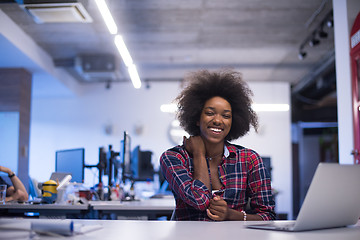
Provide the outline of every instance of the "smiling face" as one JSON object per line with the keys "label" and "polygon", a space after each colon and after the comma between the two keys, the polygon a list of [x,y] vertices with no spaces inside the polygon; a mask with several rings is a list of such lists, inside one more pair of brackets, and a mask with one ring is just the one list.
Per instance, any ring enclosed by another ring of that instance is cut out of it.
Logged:
{"label": "smiling face", "polygon": [[221,97],[216,96],[216,97],[211,98],[205,102],[204,107],[202,111],[198,125],[200,128],[200,134],[204,140],[210,143],[223,143],[225,138],[228,134],[231,128],[232,122],[232,109],[230,104],[228,101]]}

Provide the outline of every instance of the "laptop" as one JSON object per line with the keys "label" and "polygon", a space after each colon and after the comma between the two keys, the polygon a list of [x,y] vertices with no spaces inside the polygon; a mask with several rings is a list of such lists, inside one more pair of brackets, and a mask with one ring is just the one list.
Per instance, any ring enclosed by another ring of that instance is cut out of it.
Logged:
{"label": "laptop", "polygon": [[50,177],[50,180],[53,180],[57,182],[57,181],[60,182],[68,175],[71,175],[72,177],[72,173],[62,172],[53,172]]}
{"label": "laptop", "polygon": [[246,224],[246,228],[286,231],[304,231],[329,228],[341,227],[356,224],[360,216],[360,165],[342,165],[334,163],[320,163],[317,168],[301,208],[296,221],[285,221],[287,222],[275,221],[259,224],[253,223]]}

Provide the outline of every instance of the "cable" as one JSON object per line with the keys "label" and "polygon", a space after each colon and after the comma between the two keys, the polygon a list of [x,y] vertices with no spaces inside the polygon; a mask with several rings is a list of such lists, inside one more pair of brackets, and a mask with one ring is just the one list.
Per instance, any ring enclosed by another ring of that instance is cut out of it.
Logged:
{"label": "cable", "polygon": [[313,22],[315,19],[320,13],[324,8],[325,5],[328,0],[323,0],[319,7],[306,22],[305,25],[306,28],[310,28],[309,27]]}

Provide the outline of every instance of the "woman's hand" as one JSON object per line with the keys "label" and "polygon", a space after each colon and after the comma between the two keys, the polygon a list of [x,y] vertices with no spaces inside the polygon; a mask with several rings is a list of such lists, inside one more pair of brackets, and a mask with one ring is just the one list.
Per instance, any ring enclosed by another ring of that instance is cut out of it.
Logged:
{"label": "woman's hand", "polygon": [[210,200],[210,204],[208,209],[207,210],[207,214],[210,219],[217,221],[223,221],[228,219],[229,210],[230,210],[227,205],[226,201],[219,196],[215,196]]}
{"label": "woman's hand", "polygon": [[206,150],[205,145],[202,138],[199,136],[191,136],[188,138],[187,139],[184,135],[183,140],[183,145],[184,145],[186,150],[195,157],[196,156],[203,156],[205,157]]}
{"label": "woman's hand", "polygon": [[209,191],[209,195],[211,191],[210,175],[209,177],[209,175],[208,168],[205,156],[206,152],[205,143],[204,145],[203,139],[199,136],[192,136],[188,138],[184,137],[183,140],[183,144],[188,153],[192,155],[193,157],[194,170],[193,175],[192,174],[193,179],[197,179],[204,183],[204,184],[207,188]]}

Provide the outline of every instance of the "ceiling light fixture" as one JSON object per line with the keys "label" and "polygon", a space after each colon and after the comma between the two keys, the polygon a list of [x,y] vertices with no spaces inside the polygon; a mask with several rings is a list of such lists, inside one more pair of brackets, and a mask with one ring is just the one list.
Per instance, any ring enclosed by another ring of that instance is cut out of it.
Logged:
{"label": "ceiling light fixture", "polygon": [[133,64],[133,61],[131,56],[129,52],[121,35],[116,35],[114,39],[114,42],[125,64],[128,67]]}
{"label": "ceiling light fixture", "polygon": [[316,46],[320,44],[320,40],[318,39],[314,36],[313,37],[309,42],[309,46],[312,47]]}
{"label": "ceiling light fixture", "polygon": [[323,22],[319,28],[318,32],[318,36],[323,39],[327,38],[328,37],[328,33],[324,31],[324,27],[325,23]]}
{"label": "ceiling light fixture", "polygon": [[331,11],[327,13],[323,19],[316,27],[312,32],[308,34],[308,35],[301,44],[299,48],[299,51],[298,56],[299,60],[303,60],[306,57],[307,53],[304,49],[306,45],[309,45],[310,47],[314,47],[320,44],[321,42],[319,38],[324,39],[328,38],[328,32],[324,32],[324,26],[332,27],[333,25],[333,14],[332,9]]}
{"label": "ceiling light fixture", "polygon": [[132,65],[128,66],[128,70],[131,80],[133,84],[134,88],[139,89],[141,86],[141,81],[139,76],[135,65],[134,64],[130,64]]}
{"label": "ceiling light fixture", "polygon": [[290,109],[290,108],[289,104],[252,104],[252,109],[257,112],[280,112],[289,111]]}
{"label": "ceiling light fixture", "polygon": [[330,28],[332,28],[334,25],[333,19],[332,18],[327,21],[327,26]]}
{"label": "ceiling light fixture", "polygon": [[106,3],[105,0],[95,0],[95,1],[100,12],[110,33],[113,34],[117,34],[117,26]]}
{"label": "ceiling light fixture", "polygon": [[328,37],[328,33],[323,30],[322,28],[318,33],[319,37],[324,39]]}
{"label": "ceiling light fixture", "polygon": [[[140,88],[141,86],[141,81],[136,68],[129,52],[121,35],[116,35],[114,38],[114,42],[128,70],[129,75],[134,87],[136,88]],[[95,1],[102,16],[111,34],[117,34],[117,26],[105,1],[106,0],[95,0]]]}
{"label": "ceiling light fixture", "polygon": [[298,56],[299,60],[302,60],[306,57],[307,53],[302,49],[300,49],[299,52]]}
{"label": "ceiling light fixture", "polygon": [[177,105],[175,104],[163,104],[160,106],[160,110],[165,113],[176,113],[177,109]]}

